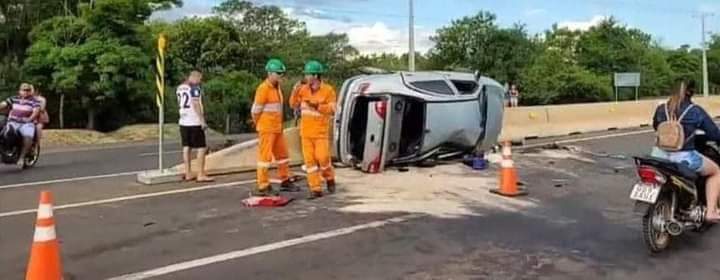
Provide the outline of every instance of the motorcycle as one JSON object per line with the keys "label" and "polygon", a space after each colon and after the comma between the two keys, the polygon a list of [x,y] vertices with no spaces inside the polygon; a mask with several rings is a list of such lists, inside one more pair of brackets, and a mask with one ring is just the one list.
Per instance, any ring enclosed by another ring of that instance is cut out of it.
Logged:
{"label": "motorcycle", "polygon": [[[636,201],[636,211],[645,214],[642,218],[642,233],[645,244],[652,253],[659,253],[668,248],[672,239],[681,235],[688,230],[703,232],[710,228],[713,224],[705,222],[706,210],[706,198],[705,187],[706,179],[683,164],[676,163],[657,157],[634,157],[640,182],[634,185],[630,194],[630,198]],[[708,141],[703,132],[697,131],[694,140],[696,149],[703,154],[720,165],[720,153],[716,143]]]}
{"label": "motorcycle", "polygon": [[[20,159],[20,154],[23,144],[23,140],[19,132],[7,126],[7,118],[4,116],[0,116],[0,161],[5,164],[16,164]],[[40,156],[40,146],[37,140],[37,134],[36,136],[31,149],[23,160],[24,160],[24,168],[30,168],[36,165]]]}

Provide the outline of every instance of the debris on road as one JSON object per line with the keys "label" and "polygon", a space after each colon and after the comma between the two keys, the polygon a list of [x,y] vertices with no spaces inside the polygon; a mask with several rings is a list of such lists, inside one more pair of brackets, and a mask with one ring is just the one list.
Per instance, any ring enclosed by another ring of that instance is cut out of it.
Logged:
{"label": "debris on road", "polygon": [[524,157],[528,157],[556,159],[569,159],[576,160],[582,162],[591,164],[595,164],[596,162],[595,160],[585,157],[577,155],[578,152],[569,150],[557,150],[545,149],[535,153],[523,153],[522,156]]}
{"label": "debris on road", "polygon": [[352,205],[339,208],[340,211],[366,213],[399,212],[421,213],[444,218],[455,218],[466,215],[481,216],[488,209],[516,212],[531,207],[535,207],[535,203],[520,199],[503,197],[492,194],[488,190],[497,188],[497,172],[488,172],[478,173],[460,163],[455,164],[439,165],[432,169],[412,167],[409,172],[399,172],[391,170],[370,176],[351,170],[338,170],[336,176],[343,190],[339,195]]}
{"label": "debris on road", "polygon": [[578,146],[564,146],[563,149],[565,149],[571,152],[576,153],[583,153],[591,155],[597,157],[602,157],[616,159],[623,160],[627,159],[627,156],[620,154],[611,154],[604,152],[595,152],[584,149]]}
{"label": "debris on road", "polygon": [[243,200],[242,203],[247,207],[282,207],[290,203],[294,199],[280,196],[274,196],[262,197],[252,196]]}

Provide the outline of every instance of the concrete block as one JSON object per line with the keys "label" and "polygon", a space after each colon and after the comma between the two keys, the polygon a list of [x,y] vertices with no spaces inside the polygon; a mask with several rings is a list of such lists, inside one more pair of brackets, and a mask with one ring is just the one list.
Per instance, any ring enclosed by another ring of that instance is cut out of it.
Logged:
{"label": "concrete block", "polygon": [[[206,159],[206,170],[209,175],[220,175],[247,172],[255,172],[257,165],[257,150],[258,140],[255,139],[240,143],[208,155]],[[182,181],[182,171],[185,167],[181,164],[160,172],[155,169],[139,173],[137,178],[138,182],[149,185],[177,182]],[[287,128],[284,133],[289,152],[291,162],[290,166],[300,166],[303,162],[299,132],[297,128]],[[193,160],[193,171],[199,170],[198,164],[197,160]],[[274,164],[271,168],[275,168]]]}
{"label": "concrete block", "polygon": [[172,168],[161,171],[159,170],[149,170],[138,173],[137,178],[137,182],[147,185],[153,185],[169,183],[173,183],[182,181],[182,173]]}

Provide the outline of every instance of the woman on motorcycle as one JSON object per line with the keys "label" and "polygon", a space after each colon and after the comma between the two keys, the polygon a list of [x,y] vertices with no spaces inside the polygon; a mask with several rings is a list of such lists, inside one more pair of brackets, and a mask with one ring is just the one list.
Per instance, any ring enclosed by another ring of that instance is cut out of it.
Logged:
{"label": "woman on motorcycle", "polygon": [[[705,110],[690,100],[695,91],[695,81],[678,81],[671,95],[666,104],[658,105],[653,118],[653,127],[657,130],[659,125],[667,120],[669,115],[676,119],[681,117],[680,122],[683,129],[685,141],[683,146],[679,151],[669,152],[667,154],[670,161],[683,164],[707,178],[706,186],[707,206],[706,221],[713,223],[720,223],[720,213],[717,206],[720,195],[720,168],[718,164],[703,155],[695,149],[693,138],[696,129],[701,129],[705,132],[709,140],[720,142],[720,130]],[[666,114],[666,110],[671,114]]]}

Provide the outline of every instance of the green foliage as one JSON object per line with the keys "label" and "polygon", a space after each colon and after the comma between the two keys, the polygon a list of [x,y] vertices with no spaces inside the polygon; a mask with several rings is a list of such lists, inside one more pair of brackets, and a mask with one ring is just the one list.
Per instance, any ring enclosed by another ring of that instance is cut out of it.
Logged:
{"label": "green foliage", "polygon": [[[234,71],[211,78],[204,84],[205,102],[207,109],[207,117],[209,125],[214,128],[224,127],[226,131],[238,130],[243,131],[251,128],[249,123],[242,121],[226,124],[226,118],[234,116],[238,120],[247,120],[250,114],[250,110],[256,87],[261,82],[258,78],[249,72],[243,71]],[[226,125],[231,125],[232,127],[225,127]]]}
{"label": "green foliage", "polygon": [[[0,0],[0,97],[13,94],[21,81],[28,81],[37,85],[48,98],[52,120],[64,115],[67,127],[81,126],[109,130],[128,123],[156,121],[154,67],[158,34],[164,33],[169,41],[166,57],[166,122],[176,122],[178,113],[174,90],[192,70],[201,70],[205,75],[206,106],[209,124],[215,129],[233,132],[249,131],[249,111],[256,85],[266,76],[264,66],[269,58],[281,58],[287,67],[286,80],[281,87],[288,96],[294,83],[302,77],[303,67],[307,61],[316,60],[326,67],[325,80],[338,89],[347,78],[360,73],[363,67],[373,67],[393,71],[406,71],[408,63],[407,54],[378,54],[362,55],[350,45],[347,34],[311,35],[301,21],[291,18],[277,6],[254,4],[258,1],[226,0],[216,6],[211,17],[182,19],[175,22],[148,21],[153,12],[183,4],[178,0],[106,0],[84,1]],[[673,50],[660,47],[650,35],[609,18],[586,31],[573,31],[553,26],[541,36],[529,35],[524,25],[498,26],[495,14],[483,11],[474,15],[455,20],[438,30],[432,38],[436,45],[426,54],[415,53],[417,70],[476,70],[499,81],[520,83],[521,103],[527,105],[557,104],[614,100],[612,73],[638,71],[642,74],[641,99],[663,95],[675,78],[701,79],[701,51],[685,46]],[[711,85],[720,85],[720,36],[713,36],[709,45],[708,60]],[[629,99],[635,94],[622,91],[619,97]]]}
{"label": "green foliage", "polygon": [[451,68],[462,67],[480,70],[485,75],[501,80],[513,80],[517,79],[521,70],[536,53],[536,45],[529,37],[524,26],[517,24],[509,28],[502,28],[496,25],[496,16],[491,13],[482,11],[474,16],[468,17],[453,21],[450,26],[444,27],[438,30],[436,36],[431,38],[436,44],[431,53],[434,68],[440,68],[444,65]]}

